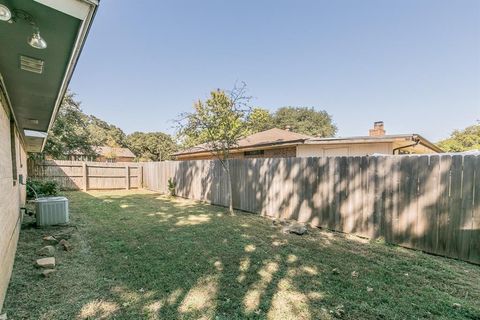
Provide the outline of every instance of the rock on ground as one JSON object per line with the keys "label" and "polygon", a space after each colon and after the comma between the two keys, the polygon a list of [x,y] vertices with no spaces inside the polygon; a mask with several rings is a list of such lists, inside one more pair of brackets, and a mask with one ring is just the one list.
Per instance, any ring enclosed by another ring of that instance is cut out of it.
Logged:
{"label": "rock on ground", "polygon": [[63,239],[59,242],[59,245],[66,251],[70,251],[72,250],[72,246],[67,240]]}
{"label": "rock on ground", "polygon": [[299,235],[302,235],[306,233],[307,231],[306,225],[294,222],[282,228],[283,232],[284,233],[291,233]]}
{"label": "rock on ground", "polygon": [[55,251],[55,247],[54,247],[51,245],[47,245],[37,250],[37,254],[41,256],[50,256],[54,255]]}
{"label": "rock on ground", "polygon": [[57,271],[54,269],[44,269],[46,270],[42,271],[42,275],[45,277],[49,277],[50,276],[55,272]]}
{"label": "rock on ground", "polygon": [[71,238],[72,234],[75,229],[73,228],[69,228],[64,230],[63,230],[55,234],[54,233],[54,238],[55,238],[60,241],[61,240],[68,240]]}
{"label": "rock on ground", "polygon": [[45,258],[37,259],[36,261],[36,265],[37,267],[46,268],[54,268],[55,266],[55,258],[53,257],[47,257],[49,258]]}
{"label": "rock on ground", "polygon": [[58,241],[55,237],[51,236],[47,236],[43,238],[44,242],[45,242],[51,245],[55,245],[59,242]]}

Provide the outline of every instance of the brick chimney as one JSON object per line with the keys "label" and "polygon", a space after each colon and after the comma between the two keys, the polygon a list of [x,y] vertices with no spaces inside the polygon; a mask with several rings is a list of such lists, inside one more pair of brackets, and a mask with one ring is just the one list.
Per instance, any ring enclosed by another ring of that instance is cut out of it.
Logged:
{"label": "brick chimney", "polygon": [[384,125],[383,121],[376,121],[378,122],[374,122],[374,126],[372,130],[371,128],[369,131],[369,136],[384,136],[385,134]]}

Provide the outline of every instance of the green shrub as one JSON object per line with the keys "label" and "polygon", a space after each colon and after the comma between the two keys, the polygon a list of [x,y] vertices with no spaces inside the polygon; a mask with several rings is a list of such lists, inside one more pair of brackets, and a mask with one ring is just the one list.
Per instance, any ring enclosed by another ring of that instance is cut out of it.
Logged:
{"label": "green shrub", "polygon": [[47,196],[54,196],[58,195],[59,191],[59,187],[57,182],[52,180],[43,181],[39,180],[27,179],[27,185],[26,189],[27,193],[27,198],[31,199],[36,197]]}
{"label": "green shrub", "polygon": [[176,183],[174,179],[173,178],[169,178],[168,181],[168,188],[170,195],[171,196],[175,196],[176,194],[175,190],[176,186]]}

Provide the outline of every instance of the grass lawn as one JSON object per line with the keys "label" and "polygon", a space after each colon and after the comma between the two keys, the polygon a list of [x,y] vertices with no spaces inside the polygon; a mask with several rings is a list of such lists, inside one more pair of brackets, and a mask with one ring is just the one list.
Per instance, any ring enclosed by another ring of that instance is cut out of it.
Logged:
{"label": "grass lawn", "polygon": [[12,278],[4,308],[10,319],[313,319],[480,319],[480,266],[375,242],[314,229],[304,236],[285,235],[267,219],[251,214],[239,212],[233,217],[225,214],[225,209],[181,199],[172,199],[145,191],[118,191],[110,192],[68,193],[72,223],[76,228],[70,241],[74,248],[69,252],[57,250],[57,272],[47,279],[32,265],[37,257],[35,251],[42,246],[42,236],[58,232],[58,228],[38,229],[25,225],[22,230]]}

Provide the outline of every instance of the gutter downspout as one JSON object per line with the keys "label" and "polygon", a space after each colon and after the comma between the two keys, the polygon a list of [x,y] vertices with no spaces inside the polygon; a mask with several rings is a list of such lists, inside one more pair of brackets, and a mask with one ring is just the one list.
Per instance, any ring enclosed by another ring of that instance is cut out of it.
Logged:
{"label": "gutter downspout", "polygon": [[410,147],[414,147],[418,145],[420,143],[420,139],[418,138],[414,138],[415,143],[413,144],[400,147],[396,148],[393,149],[393,153],[391,154],[395,155],[395,152],[402,149]]}

